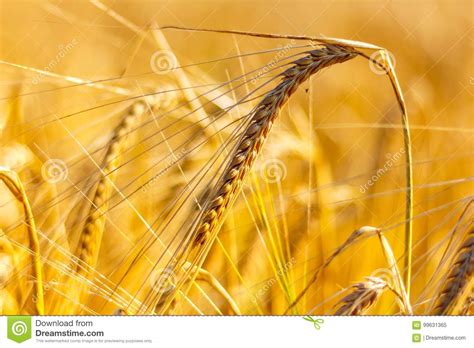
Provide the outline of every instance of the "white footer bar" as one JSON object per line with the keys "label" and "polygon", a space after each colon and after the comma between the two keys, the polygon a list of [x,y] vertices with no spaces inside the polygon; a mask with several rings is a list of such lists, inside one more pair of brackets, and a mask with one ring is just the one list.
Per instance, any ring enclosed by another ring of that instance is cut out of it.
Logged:
{"label": "white footer bar", "polygon": [[124,316],[106,317],[80,316],[50,316],[38,317],[16,316],[18,317],[0,317],[0,347],[27,347],[69,347],[73,346],[90,347],[188,347],[299,347],[303,345],[307,347],[323,347],[319,344],[326,344],[330,347],[338,346],[373,347],[407,347],[436,346],[449,347],[474,346],[473,333],[474,322],[473,317],[393,317],[386,316],[372,317],[347,317],[313,316],[304,318],[295,316],[251,317],[131,317]]}

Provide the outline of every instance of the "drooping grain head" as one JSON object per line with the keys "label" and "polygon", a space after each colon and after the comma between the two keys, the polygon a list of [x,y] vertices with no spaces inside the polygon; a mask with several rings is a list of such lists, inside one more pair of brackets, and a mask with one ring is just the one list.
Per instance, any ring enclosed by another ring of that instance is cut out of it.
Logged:
{"label": "drooping grain head", "polygon": [[352,287],[353,291],[339,302],[340,306],[333,315],[349,316],[350,315],[362,315],[373,305],[374,305],[382,293],[388,288],[388,284],[380,278],[372,277],[367,277],[365,282],[361,282],[356,284]]}
{"label": "drooping grain head", "polygon": [[474,268],[474,228],[471,228],[465,240],[462,244],[458,251],[454,262],[451,266],[446,280],[438,298],[436,306],[434,310],[434,314],[439,315],[443,315],[450,314],[458,301],[463,294],[469,297],[469,293],[473,290],[469,288],[472,281]]}

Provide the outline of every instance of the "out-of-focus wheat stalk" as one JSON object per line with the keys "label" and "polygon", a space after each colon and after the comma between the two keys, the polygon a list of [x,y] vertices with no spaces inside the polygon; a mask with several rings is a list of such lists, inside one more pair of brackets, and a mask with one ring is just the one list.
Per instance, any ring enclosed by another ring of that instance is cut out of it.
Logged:
{"label": "out-of-focus wheat stalk", "polygon": [[34,218],[24,187],[20,179],[16,173],[6,168],[1,167],[0,170],[0,178],[6,185],[10,191],[22,205],[24,210],[26,227],[29,235],[29,251],[31,254],[31,258],[34,280],[34,293],[33,300],[37,315],[44,315],[44,302],[43,279],[43,267],[41,257],[39,241]]}
{"label": "out-of-focus wheat stalk", "polygon": [[85,293],[88,287],[88,281],[93,278],[99,254],[104,229],[106,220],[106,215],[112,190],[118,173],[117,169],[121,159],[121,155],[127,144],[133,127],[146,110],[146,106],[144,101],[140,100],[133,103],[128,110],[126,114],[114,130],[107,146],[105,155],[100,168],[101,177],[96,186],[93,195],[84,225],[80,234],[77,247],[71,268],[73,271],[73,277],[69,280],[79,281],[80,285],[72,285],[67,282],[66,293],[63,303],[58,300],[55,311],[62,313],[75,313],[75,307],[84,301]]}
{"label": "out-of-focus wheat stalk", "polygon": [[131,106],[127,114],[116,128],[110,141],[101,168],[102,177],[98,182],[84,226],[78,244],[78,249],[76,253],[78,260],[75,270],[77,274],[88,275],[89,269],[93,269],[96,265],[105,223],[106,218],[105,213],[107,211],[108,203],[113,184],[118,173],[116,170],[120,160],[120,155],[124,148],[129,134],[137,120],[144,112],[146,108],[144,101],[138,101]]}

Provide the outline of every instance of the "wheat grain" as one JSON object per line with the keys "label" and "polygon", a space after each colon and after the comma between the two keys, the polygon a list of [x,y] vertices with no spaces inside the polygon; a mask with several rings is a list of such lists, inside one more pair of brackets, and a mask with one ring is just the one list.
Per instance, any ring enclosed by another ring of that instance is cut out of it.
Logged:
{"label": "wheat grain", "polygon": [[460,315],[471,315],[474,311],[473,312],[474,297],[472,293],[471,294],[471,295],[467,297],[467,298],[463,305],[461,310]]}

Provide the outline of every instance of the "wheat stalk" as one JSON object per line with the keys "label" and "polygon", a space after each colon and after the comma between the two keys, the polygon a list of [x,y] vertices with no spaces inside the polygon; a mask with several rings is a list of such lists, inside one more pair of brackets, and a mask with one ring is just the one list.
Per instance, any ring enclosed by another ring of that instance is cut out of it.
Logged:
{"label": "wheat stalk", "polygon": [[405,314],[413,315],[413,312],[408,294],[404,284],[399,270],[397,264],[397,262],[390,244],[386,238],[379,229],[378,234],[379,240],[381,244],[383,252],[391,272],[392,276],[395,281],[395,289],[399,295],[400,303],[403,305],[400,306]]}
{"label": "wheat stalk", "polygon": [[444,286],[438,296],[436,305],[434,311],[434,315],[446,315],[453,311],[459,302],[461,302],[461,306],[465,304],[462,298],[466,299],[470,295],[472,294],[472,285],[474,265],[474,228],[471,228],[465,240],[458,251],[454,262],[451,267]]}
{"label": "wheat stalk", "polygon": [[27,229],[29,236],[29,248],[30,252],[34,278],[34,293],[35,314],[40,315],[44,315],[44,302],[43,279],[43,268],[41,258],[40,247],[34,218],[29,201],[22,183],[20,179],[16,173],[6,168],[0,167],[0,178],[6,185],[10,191],[22,205],[23,207]]}
{"label": "wheat stalk", "polygon": [[379,278],[375,277],[367,277],[365,282],[356,283],[352,288],[355,290],[345,297],[339,302],[340,306],[333,315],[347,316],[350,315],[360,315],[366,313],[369,308],[377,301],[380,296],[389,286],[386,282]]}
{"label": "wheat stalk", "polygon": [[[229,306],[235,315],[241,315],[241,312],[238,306],[234,300],[228,292],[216,278],[208,271],[202,268],[199,268],[194,271],[198,274],[195,279],[205,282],[210,286],[218,293],[222,296]],[[193,266],[189,263],[188,263],[184,265],[184,269],[188,269]],[[192,268],[196,268],[195,266]]]}

